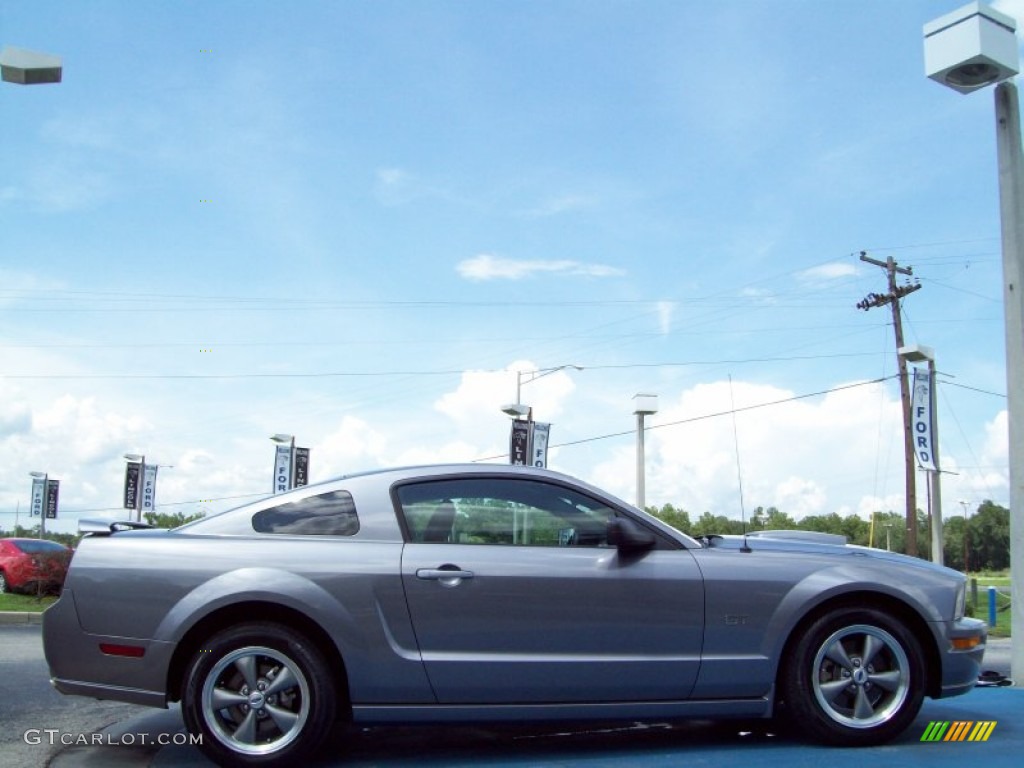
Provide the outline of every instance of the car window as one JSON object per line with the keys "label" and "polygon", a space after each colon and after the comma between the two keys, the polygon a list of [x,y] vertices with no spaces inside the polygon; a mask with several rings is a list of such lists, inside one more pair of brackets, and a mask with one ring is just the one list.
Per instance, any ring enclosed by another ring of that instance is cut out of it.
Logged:
{"label": "car window", "polygon": [[20,540],[13,543],[15,547],[28,554],[34,554],[46,552],[62,552],[66,551],[66,547],[56,542],[45,540]]}
{"label": "car window", "polygon": [[253,528],[260,533],[302,535],[350,536],[359,531],[359,522],[354,502],[348,491],[333,491],[262,510],[254,514],[252,520]]}
{"label": "car window", "polygon": [[529,479],[501,478],[469,478],[426,482],[400,486],[397,490],[400,510],[409,539],[415,542],[561,547],[608,547],[606,535],[607,523],[617,514],[608,505],[563,486]]}

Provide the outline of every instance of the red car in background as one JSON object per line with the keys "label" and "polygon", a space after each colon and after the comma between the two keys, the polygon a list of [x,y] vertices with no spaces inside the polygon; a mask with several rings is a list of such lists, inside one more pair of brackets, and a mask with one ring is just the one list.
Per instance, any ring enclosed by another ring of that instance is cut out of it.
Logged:
{"label": "red car in background", "polygon": [[59,591],[63,584],[73,552],[70,548],[56,542],[41,539],[23,538],[0,538],[0,593],[17,591],[34,592],[41,589],[46,592]]}

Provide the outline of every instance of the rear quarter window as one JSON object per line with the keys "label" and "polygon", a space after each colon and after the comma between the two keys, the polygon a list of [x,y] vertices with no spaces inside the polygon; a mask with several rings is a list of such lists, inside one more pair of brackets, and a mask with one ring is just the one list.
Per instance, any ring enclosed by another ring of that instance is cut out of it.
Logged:
{"label": "rear quarter window", "polygon": [[360,528],[354,501],[348,491],[333,491],[259,511],[253,515],[252,524],[255,532],[269,534],[335,536],[353,536]]}

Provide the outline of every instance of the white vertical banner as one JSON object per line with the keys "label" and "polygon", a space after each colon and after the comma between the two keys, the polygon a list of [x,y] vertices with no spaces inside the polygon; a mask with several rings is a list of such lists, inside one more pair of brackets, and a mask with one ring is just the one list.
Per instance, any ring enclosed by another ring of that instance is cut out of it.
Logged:
{"label": "white vertical banner", "polygon": [[913,390],[911,408],[912,419],[911,420],[915,454],[919,465],[923,470],[938,471],[937,452],[933,435],[933,399],[931,389],[931,378],[928,370],[914,367]]}
{"label": "white vertical banner", "polygon": [[147,465],[143,468],[142,479],[142,485],[141,508],[142,513],[155,512],[155,493],[157,473],[158,468],[157,465]]}
{"label": "white vertical banner", "polygon": [[273,490],[274,494],[282,493],[290,490],[291,484],[292,448],[290,444],[278,444],[276,448],[274,473]]}
{"label": "white vertical banner", "polygon": [[535,467],[546,468],[547,464],[547,449],[549,440],[550,428],[550,423],[533,422],[532,451],[531,464]]}
{"label": "white vertical banner", "polygon": [[41,516],[44,508],[45,488],[46,482],[44,478],[33,478],[32,482],[30,514],[32,517]]}

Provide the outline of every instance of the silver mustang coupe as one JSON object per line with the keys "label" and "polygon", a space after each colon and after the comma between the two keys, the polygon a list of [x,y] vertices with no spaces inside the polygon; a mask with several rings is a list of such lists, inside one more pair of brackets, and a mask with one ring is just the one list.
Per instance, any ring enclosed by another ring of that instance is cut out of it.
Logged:
{"label": "silver mustang coupe", "polygon": [[596,488],[553,471],[497,465],[453,465],[396,469],[352,475],[256,502],[173,530],[134,530],[115,522],[82,539],[60,598],[44,615],[44,644],[53,683],[60,692],[161,707],[180,700],[185,722],[210,758],[222,765],[294,766],[322,745],[338,720],[364,724],[761,717],[785,714],[810,739],[834,745],[875,745],[899,735],[915,718],[924,698],[967,693],[976,682],[987,636],[984,623],[964,617],[965,576],[903,555],[846,545],[842,537],[786,532],[693,539]]}

